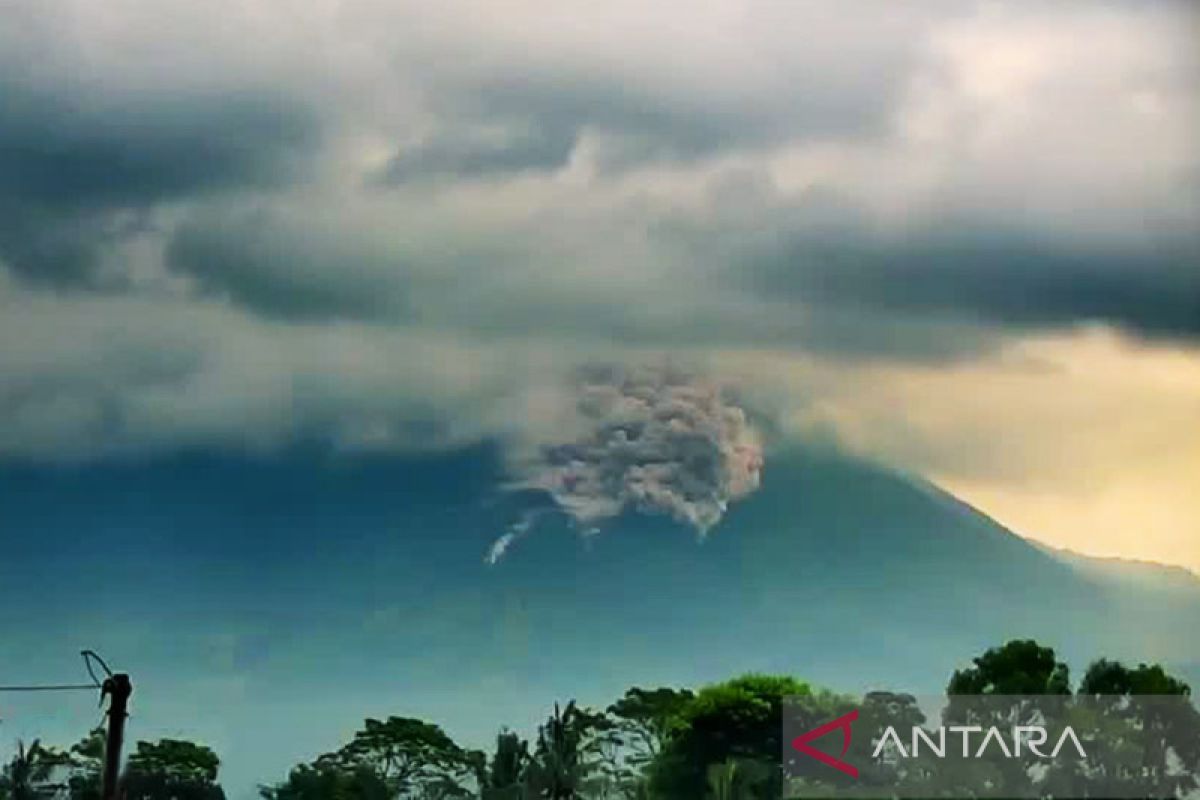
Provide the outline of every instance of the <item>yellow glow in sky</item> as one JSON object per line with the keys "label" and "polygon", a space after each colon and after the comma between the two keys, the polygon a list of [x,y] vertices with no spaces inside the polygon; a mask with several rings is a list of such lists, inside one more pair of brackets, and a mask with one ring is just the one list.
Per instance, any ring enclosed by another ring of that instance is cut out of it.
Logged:
{"label": "yellow glow in sky", "polygon": [[841,441],[852,450],[923,475],[1024,536],[1087,554],[1150,560],[1185,566],[1200,573],[1200,352],[1132,341],[1102,329],[1087,329],[1068,334],[1015,341],[991,357],[954,364],[910,365],[874,364],[851,366],[806,361],[781,367],[771,354],[743,361],[754,372],[785,376],[788,396],[806,398],[791,420],[798,430],[832,426]]}

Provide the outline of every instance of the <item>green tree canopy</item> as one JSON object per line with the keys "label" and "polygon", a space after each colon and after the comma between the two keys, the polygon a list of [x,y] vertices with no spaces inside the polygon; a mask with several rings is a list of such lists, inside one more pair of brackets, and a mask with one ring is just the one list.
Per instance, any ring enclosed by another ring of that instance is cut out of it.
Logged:
{"label": "green tree canopy", "polygon": [[206,746],[183,740],[163,739],[155,743],[139,741],[134,752],[129,757],[123,779],[124,796],[129,800],[224,800],[224,792],[217,782],[220,761],[216,753]]}
{"label": "green tree canopy", "polygon": [[260,788],[260,795],[273,800],[326,800],[331,797],[361,800],[417,796],[431,799],[470,796],[465,784],[480,780],[482,755],[459,747],[439,726],[418,719],[393,716],[385,720],[367,719],[351,741],[337,751],[321,756],[312,763],[294,768],[282,784]]}
{"label": "green tree canopy", "polygon": [[[749,674],[728,681],[704,687],[681,708],[669,736],[651,770],[651,790],[664,796],[702,798],[713,785],[710,780],[724,781],[721,765],[737,764],[735,771],[744,774],[756,772],[770,776],[761,781],[760,793],[778,795],[781,790],[781,722],[785,697],[809,697],[819,704],[827,697],[815,695],[809,685],[788,676]],[[765,772],[748,766],[749,761],[765,766]]]}
{"label": "green tree canopy", "polygon": [[1069,669],[1065,663],[1058,661],[1052,648],[1042,646],[1032,640],[1013,640],[998,648],[990,648],[982,655],[973,659],[973,666],[953,673],[947,689],[948,695],[983,695],[987,694],[1008,695],[1064,695],[1070,693]]}
{"label": "green tree canopy", "polygon": [[347,769],[324,761],[312,764],[302,764],[292,769],[284,782],[274,786],[260,787],[260,795],[267,800],[390,800],[394,795],[382,778],[369,768]]}
{"label": "green tree canopy", "polygon": [[648,689],[633,687],[626,691],[623,697],[611,705],[607,710],[625,736],[625,742],[635,750],[635,759],[649,760],[656,756],[669,735],[673,726],[677,724],[683,711],[695,697],[692,691],[685,689],[662,688]]}
{"label": "green tree canopy", "polygon": [[1166,672],[1161,665],[1140,664],[1132,669],[1117,661],[1099,659],[1089,666],[1080,685],[1073,724],[1099,753],[1094,756],[1085,776],[1081,769],[1061,770],[1052,777],[1065,794],[1079,786],[1091,787],[1103,781],[1105,793],[1111,794],[1127,780],[1143,794],[1147,785],[1154,787],[1155,796],[1187,796],[1200,787],[1200,713],[1190,701],[1190,686]]}
{"label": "green tree canopy", "polygon": [[1129,668],[1119,662],[1100,658],[1089,666],[1079,687],[1079,694],[1088,695],[1174,695],[1189,696],[1191,692],[1189,685],[1166,673],[1161,665],[1147,665],[1143,663],[1134,668]]}
{"label": "green tree canopy", "polygon": [[399,793],[412,792],[416,787],[439,784],[462,779],[471,769],[471,761],[467,752],[458,746],[439,726],[418,719],[392,716],[383,721],[372,719],[366,720],[363,729],[356,733],[352,741],[337,753],[336,760],[354,769],[368,768]]}

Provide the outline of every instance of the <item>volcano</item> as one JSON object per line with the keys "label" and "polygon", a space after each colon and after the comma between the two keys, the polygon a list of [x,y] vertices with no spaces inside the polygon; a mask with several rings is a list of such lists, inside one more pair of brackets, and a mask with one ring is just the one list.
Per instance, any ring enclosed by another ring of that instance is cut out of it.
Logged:
{"label": "volcano", "polygon": [[[1200,679],[1200,580],[1183,569],[1078,556],[1033,543],[921,479],[820,447],[770,452],[760,489],[732,507],[706,538],[666,517],[626,513],[584,536],[563,514],[543,514],[494,566],[484,560],[497,536],[546,498],[506,492],[498,449],[480,447],[431,457],[341,456],[306,451],[259,458],[191,454],[104,467],[5,467],[0,477],[0,631],[0,675],[52,682],[75,677],[74,653],[92,646],[135,678],[133,738],[187,734],[210,742],[225,758],[224,779],[234,796],[337,744],[366,716],[404,714],[436,720],[462,741],[484,746],[501,724],[529,732],[556,699],[604,706],[630,685],[695,685],[750,671],[781,672],[845,692],[879,688],[939,693],[954,668],[1009,638],[1033,638],[1054,647],[1078,674],[1095,657],[1158,662],[1197,685]],[[6,733],[73,742],[95,721],[93,703],[70,708],[32,697],[5,708]]]}

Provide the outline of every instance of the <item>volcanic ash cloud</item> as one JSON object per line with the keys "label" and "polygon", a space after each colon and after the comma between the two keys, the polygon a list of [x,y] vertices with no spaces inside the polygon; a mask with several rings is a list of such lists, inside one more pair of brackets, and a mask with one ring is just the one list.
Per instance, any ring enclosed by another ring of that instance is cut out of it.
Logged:
{"label": "volcanic ash cloud", "polygon": [[582,431],[570,441],[543,446],[531,463],[524,467],[526,477],[519,487],[544,490],[573,519],[589,528],[630,508],[649,513],[666,514],[705,533],[720,521],[729,503],[758,489],[763,463],[762,445],[744,410],[725,398],[718,386],[681,374],[661,370],[613,371],[581,382],[577,409]]}

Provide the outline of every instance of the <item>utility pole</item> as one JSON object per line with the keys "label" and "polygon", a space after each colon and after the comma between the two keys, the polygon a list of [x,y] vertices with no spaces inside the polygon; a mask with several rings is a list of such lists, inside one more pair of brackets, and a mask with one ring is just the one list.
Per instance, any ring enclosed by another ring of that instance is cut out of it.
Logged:
{"label": "utility pole", "polygon": [[118,785],[123,737],[128,701],[132,691],[132,684],[128,675],[123,673],[108,676],[102,684],[102,698],[106,695],[111,697],[108,718],[103,779],[102,800],[118,800]]}

